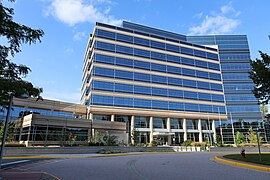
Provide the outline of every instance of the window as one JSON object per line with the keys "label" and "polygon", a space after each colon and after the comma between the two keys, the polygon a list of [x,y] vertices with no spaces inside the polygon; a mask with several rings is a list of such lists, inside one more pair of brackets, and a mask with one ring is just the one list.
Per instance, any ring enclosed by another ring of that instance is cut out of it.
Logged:
{"label": "window", "polygon": [[210,95],[212,96],[212,101],[223,102],[224,102],[224,96],[223,95],[215,94]]}
{"label": "window", "polygon": [[96,30],[96,35],[99,37],[103,37],[103,38],[115,40],[115,35],[117,35],[113,32],[108,31],[99,29]]}
{"label": "window", "polygon": [[166,61],[165,54],[157,52],[155,52],[151,51],[151,59],[164,60]]}
{"label": "window", "polygon": [[102,42],[96,41],[95,46],[96,50],[97,49],[108,51],[115,52],[115,45],[113,44]]}
{"label": "window", "polygon": [[208,66],[210,69],[219,70],[220,70],[220,65],[215,63],[208,62]]}
{"label": "window", "polygon": [[198,92],[198,96],[199,100],[202,100],[211,101],[211,94],[206,93]]}
{"label": "window", "polygon": [[217,80],[221,80],[221,75],[216,73],[213,73],[209,72],[210,79]]}
{"label": "window", "polygon": [[167,44],[166,45],[166,50],[169,51],[179,53],[180,51],[180,47],[175,45]]}
{"label": "window", "polygon": [[148,74],[134,72],[134,79],[135,81],[139,81],[150,82],[150,75]]}
{"label": "window", "polygon": [[151,39],[150,44],[151,42],[151,47],[154,48],[165,50],[165,43],[158,42],[156,41],[152,41]]}
{"label": "window", "polygon": [[195,77],[195,70],[184,68],[182,68],[182,74],[186,76],[191,76]]}
{"label": "window", "polygon": [[113,79],[114,75],[114,69],[103,68],[99,67],[94,67],[94,76],[99,76],[112,77]]}
{"label": "window", "polygon": [[186,122],[187,129],[197,130],[198,128],[198,120],[193,120],[187,119]]}
{"label": "window", "polygon": [[167,84],[167,77],[162,76],[152,75],[152,83]]}
{"label": "window", "polygon": [[210,86],[211,90],[222,91],[224,91],[222,89],[222,85],[220,84],[210,83]]}
{"label": "window", "polygon": [[172,118],[171,117],[170,122],[171,129],[183,129],[183,119]]}
{"label": "window", "polygon": [[119,97],[114,97],[114,105],[117,106],[132,107],[133,107],[133,98],[129,98]]}
{"label": "window", "polygon": [[168,110],[168,102],[166,101],[152,100],[152,109],[161,109]]}
{"label": "window", "polygon": [[117,45],[116,46],[116,52],[119,53],[133,55],[133,48],[125,46]]}
{"label": "window", "polygon": [[145,69],[150,70],[150,63],[148,62],[146,62],[134,60],[134,68]]}
{"label": "window", "polygon": [[129,67],[133,67],[133,60],[124,58],[116,57],[116,65],[124,66]]}
{"label": "window", "polygon": [[193,49],[188,48],[184,47],[181,47],[181,53],[189,55],[193,55]]}
{"label": "window", "polygon": [[117,41],[120,41],[129,43],[133,43],[133,37],[128,35],[121,34],[117,33],[116,38]]}
{"label": "window", "polygon": [[166,57],[167,55],[167,60],[168,62],[177,63],[181,63],[181,58],[177,56],[167,54]]}
{"label": "window", "polygon": [[94,57],[94,61],[97,62],[105,63],[110,64],[114,64],[115,58],[116,57],[110,56],[99,54],[95,54]]}
{"label": "window", "polygon": [[170,102],[169,100],[169,110],[185,111],[184,110],[184,103],[180,102]]}
{"label": "window", "polygon": [[153,120],[153,128],[160,129],[166,129],[167,127],[167,119],[166,118],[154,117]]}
{"label": "window", "polygon": [[198,50],[194,50],[194,55],[198,57],[206,58],[206,52]]}
{"label": "window", "polygon": [[93,95],[91,97],[91,104],[94,105],[108,105],[112,106],[113,104],[113,97],[111,96]]}
{"label": "window", "polygon": [[139,117],[135,116],[134,119],[135,128],[149,128],[149,124],[150,118],[148,117]]}
{"label": "window", "polygon": [[110,91],[114,91],[114,83],[112,82],[108,82],[98,81],[95,80],[92,82],[92,86],[93,90],[101,90]]}
{"label": "window", "polygon": [[142,99],[136,98],[134,98],[134,107],[137,108],[144,108],[151,109],[151,100]]}
{"label": "window", "polygon": [[197,81],[198,88],[201,89],[205,89],[209,90],[210,88],[210,84],[207,82],[205,82]]}
{"label": "window", "polygon": [[135,37],[134,38],[134,44],[139,45],[145,46],[149,47],[150,43],[149,40],[141,38]]}
{"label": "window", "polygon": [[111,116],[109,115],[103,115],[97,114],[93,114],[93,120],[98,120],[107,121],[111,121]]}
{"label": "window", "polygon": [[194,59],[186,58],[183,57],[181,58],[182,64],[194,66]]}
{"label": "window", "polygon": [[217,60],[218,60],[218,54],[214,54],[214,53],[207,52],[206,55],[208,59]]}
{"label": "window", "polygon": [[152,95],[157,96],[163,96],[167,97],[167,89],[161,88],[152,87]]}
{"label": "window", "polygon": [[151,95],[151,87],[143,86],[134,85],[134,93],[137,94],[146,94]]}
{"label": "window", "polygon": [[184,98],[187,99],[196,99],[197,101],[198,97],[197,92],[185,91],[184,92]]}
{"label": "window", "polygon": [[150,58],[150,51],[140,49],[134,48],[134,55],[136,56]]}
{"label": "window", "polygon": [[199,104],[201,105],[199,105],[200,108],[200,112],[207,112],[212,113],[212,105]]}
{"label": "window", "polygon": [[120,92],[133,93],[133,85],[128,84],[116,83],[115,84],[115,90],[116,92]]}
{"label": "window", "polygon": [[168,66],[167,67],[167,72],[170,73],[177,74],[181,75],[182,74],[181,69],[180,67]]}
{"label": "window", "polygon": [[120,70],[115,70],[115,78],[126,79],[133,80],[133,72],[126,71]]}
{"label": "window", "polygon": [[209,77],[209,73],[204,71],[196,70],[196,76],[200,78],[203,78],[208,79]]}
{"label": "window", "polygon": [[151,63],[151,70],[155,71],[166,72],[166,65],[159,64],[153,63]]}
{"label": "window", "polygon": [[198,104],[185,103],[185,111],[199,112],[199,109]]}
{"label": "window", "polygon": [[168,89],[168,95],[169,97],[178,98],[183,98],[183,91],[181,90]]}
{"label": "window", "polygon": [[168,84],[171,85],[178,86],[182,86],[183,84],[183,80],[179,78],[176,78],[168,77]]}
{"label": "window", "polygon": [[197,85],[196,81],[183,79],[183,86],[185,87],[189,87],[196,88],[197,87],[196,83]]}
{"label": "window", "polygon": [[195,60],[195,66],[205,68],[207,68],[207,62],[198,60]]}

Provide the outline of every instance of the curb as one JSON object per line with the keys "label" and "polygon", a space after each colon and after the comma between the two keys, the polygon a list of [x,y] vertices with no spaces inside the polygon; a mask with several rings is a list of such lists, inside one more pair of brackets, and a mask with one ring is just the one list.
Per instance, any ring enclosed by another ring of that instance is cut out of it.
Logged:
{"label": "curb", "polygon": [[244,163],[238,161],[234,161],[228,160],[226,157],[226,159],[222,157],[215,156],[215,158],[214,159],[219,162],[232,165],[237,166],[243,167],[247,168],[252,169],[263,171],[270,172],[270,168],[258,165],[256,165]]}

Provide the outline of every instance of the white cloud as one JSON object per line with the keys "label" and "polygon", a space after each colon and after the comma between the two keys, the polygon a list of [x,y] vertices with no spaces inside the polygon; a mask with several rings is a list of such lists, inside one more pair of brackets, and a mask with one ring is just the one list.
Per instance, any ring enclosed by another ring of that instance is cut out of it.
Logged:
{"label": "white cloud", "polygon": [[86,33],[84,32],[75,32],[73,36],[73,40],[78,41],[80,41],[86,37]]}
{"label": "white cloud", "polygon": [[203,12],[201,12],[194,15],[194,17],[198,19],[199,19],[203,16]]}
{"label": "white cloud", "polygon": [[[46,10],[46,16],[51,15],[62,22],[71,26],[74,26],[75,24],[87,22],[93,23],[98,22],[102,22],[110,24],[118,25],[122,24],[120,19],[116,19],[111,15],[109,15],[110,9],[111,8],[108,8],[103,11],[97,8],[98,5],[93,2],[94,1],[78,0],[51,0],[49,6]],[[99,1],[99,3],[103,3],[106,1]]]}
{"label": "white cloud", "polygon": [[211,15],[206,15],[200,25],[194,26],[189,28],[189,33],[190,35],[207,34],[223,34],[231,32],[238,27],[241,23],[242,22],[238,19],[235,18],[240,15],[241,11],[236,11],[232,6],[230,1],[228,4],[221,7],[220,9],[220,13],[216,13]]}

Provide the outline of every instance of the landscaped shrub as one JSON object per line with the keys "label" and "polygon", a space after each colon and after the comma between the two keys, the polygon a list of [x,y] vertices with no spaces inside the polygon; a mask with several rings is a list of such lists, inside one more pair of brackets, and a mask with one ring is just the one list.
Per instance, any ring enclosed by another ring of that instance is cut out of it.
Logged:
{"label": "landscaped shrub", "polygon": [[191,146],[191,145],[193,141],[189,140],[184,141],[181,145],[184,146]]}

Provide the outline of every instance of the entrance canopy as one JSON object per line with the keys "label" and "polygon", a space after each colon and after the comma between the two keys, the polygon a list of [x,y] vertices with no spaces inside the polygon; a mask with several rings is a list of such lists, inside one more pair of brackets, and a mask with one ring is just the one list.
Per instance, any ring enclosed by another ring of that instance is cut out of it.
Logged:
{"label": "entrance canopy", "polygon": [[153,135],[156,136],[162,136],[175,135],[175,133],[173,132],[153,132]]}

